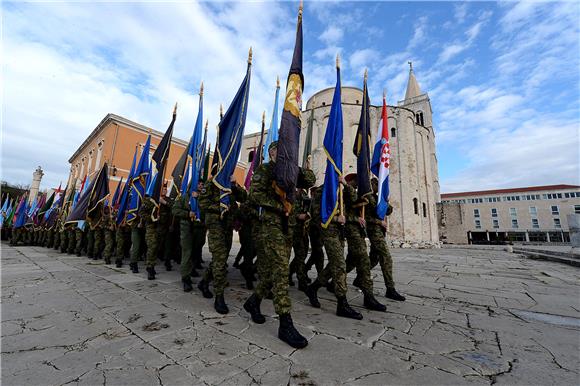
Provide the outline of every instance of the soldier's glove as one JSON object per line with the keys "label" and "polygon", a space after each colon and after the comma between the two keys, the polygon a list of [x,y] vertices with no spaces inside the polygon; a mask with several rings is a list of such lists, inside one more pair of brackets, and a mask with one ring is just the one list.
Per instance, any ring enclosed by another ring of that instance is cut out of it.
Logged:
{"label": "soldier's glove", "polygon": [[386,214],[387,216],[391,215],[393,211],[393,207],[390,205],[389,204]]}

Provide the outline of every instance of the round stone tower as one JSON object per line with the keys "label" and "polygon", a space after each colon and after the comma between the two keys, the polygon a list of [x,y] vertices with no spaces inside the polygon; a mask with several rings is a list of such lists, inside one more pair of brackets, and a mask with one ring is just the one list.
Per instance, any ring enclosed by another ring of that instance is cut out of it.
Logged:
{"label": "round stone tower", "polygon": [[30,191],[28,199],[30,205],[33,202],[37,195],[38,194],[41,180],[44,174],[42,169],[39,165],[38,167],[33,173],[33,177],[32,182],[30,186]]}

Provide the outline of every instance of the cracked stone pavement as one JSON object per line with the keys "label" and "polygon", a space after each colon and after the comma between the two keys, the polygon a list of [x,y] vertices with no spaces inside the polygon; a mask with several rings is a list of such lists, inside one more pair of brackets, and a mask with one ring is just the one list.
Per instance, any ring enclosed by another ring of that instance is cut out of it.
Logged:
{"label": "cracked stone pavement", "polygon": [[[334,315],[335,303],[333,295],[322,289],[320,293],[322,309],[309,307],[306,297],[292,286],[293,320],[311,342],[306,349],[296,351],[277,339],[277,320],[270,300],[262,304],[268,321],[262,326],[254,325],[240,306],[249,294],[238,271],[229,267],[230,286],[225,293],[231,312],[224,317],[213,311],[212,303],[195,291],[187,294],[182,291],[178,271],[167,272],[160,266],[157,281],[146,281],[146,273],[131,274],[126,266],[121,269],[39,247],[11,247],[3,243],[1,253],[2,304],[1,335],[2,383],[9,385],[176,385],[197,384],[220,385],[281,384],[304,385],[344,384],[369,385],[402,384],[580,384],[580,269],[566,265],[532,260],[504,252],[466,249],[415,250],[401,249],[392,250],[398,289],[407,296],[407,302],[399,303],[383,299],[384,287],[379,269],[373,271],[375,293],[388,305],[387,313],[369,312],[362,307],[362,293],[349,288],[349,302],[364,314],[363,321],[345,320]],[[203,259],[210,259],[206,248]]]}

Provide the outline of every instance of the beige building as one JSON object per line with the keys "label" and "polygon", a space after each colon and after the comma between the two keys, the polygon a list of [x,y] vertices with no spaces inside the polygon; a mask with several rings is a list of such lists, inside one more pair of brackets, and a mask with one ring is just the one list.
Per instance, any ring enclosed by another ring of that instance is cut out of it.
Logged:
{"label": "beige building", "polygon": [[509,241],[518,242],[543,243],[548,242],[555,243],[570,242],[568,215],[580,213],[580,186],[572,185],[551,185],[542,186],[495,190],[442,194],[438,212],[440,242],[456,244],[479,243],[503,243]]}
{"label": "beige building", "polygon": [[[439,237],[437,224],[436,203],[440,201],[439,181],[431,104],[427,93],[422,93],[411,67],[405,98],[395,106],[388,106],[388,124],[390,131],[391,161],[390,166],[390,202],[394,210],[392,215],[388,217],[388,238],[394,245],[404,243],[426,245],[438,245]],[[316,175],[318,185],[322,184],[326,167],[326,159],[323,143],[334,92],[334,87],[318,91],[309,99],[302,114],[302,125],[300,149],[300,161],[304,150],[304,145],[309,120],[313,111],[313,170]],[[343,174],[356,172],[356,158],[352,151],[361,111],[362,90],[354,87],[342,87],[342,104],[344,128],[343,149]],[[248,163],[255,145],[259,142],[259,133],[245,135],[240,161]],[[382,100],[377,100],[377,105],[370,107],[372,133],[371,148],[375,144],[382,106]]]}

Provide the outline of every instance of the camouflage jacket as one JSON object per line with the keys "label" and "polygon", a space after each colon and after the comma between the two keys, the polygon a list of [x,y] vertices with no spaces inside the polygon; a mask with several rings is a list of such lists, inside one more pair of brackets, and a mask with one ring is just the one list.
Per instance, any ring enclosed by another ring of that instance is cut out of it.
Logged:
{"label": "camouflage jacket", "polygon": [[[198,197],[198,201],[201,211],[206,214],[220,214],[220,189],[213,183],[213,179],[210,179],[205,185],[201,192],[200,196]],[[239,202],[244,202],[247,198],[247,191],[234,182],[231,187],[232,193],[230,197],[230,208],[226,215],[229,216],[237,207],[236,201]]]}

